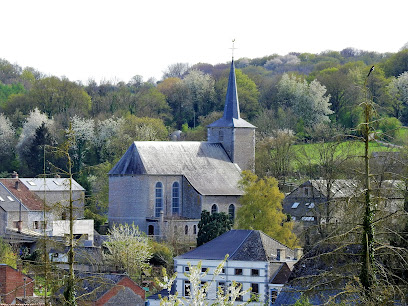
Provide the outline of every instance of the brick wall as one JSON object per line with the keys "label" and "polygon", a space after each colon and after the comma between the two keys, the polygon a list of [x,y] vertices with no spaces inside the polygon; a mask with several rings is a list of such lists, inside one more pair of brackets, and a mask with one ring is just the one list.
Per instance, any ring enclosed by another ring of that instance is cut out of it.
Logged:
{"label": "brick wall", "polygon": [[24,278],[26,278],[26,287],[25,285],[26,296],[33,296],[33,290],[34,284],[32,279],[19,271],[7,265],[0,264],[0,300],[2,303],[11,304],[16,297],[20,297],[24,296]]}

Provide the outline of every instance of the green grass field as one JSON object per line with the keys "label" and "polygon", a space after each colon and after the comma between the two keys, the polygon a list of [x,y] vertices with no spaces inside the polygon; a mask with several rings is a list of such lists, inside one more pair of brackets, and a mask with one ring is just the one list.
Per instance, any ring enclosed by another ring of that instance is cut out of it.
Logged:
{"label": "green grass field", "polygon": [[[319,153],[323,146],[330,146],[330,144],[312,143],[314,144],[297,144],[292,147],[296,153],[298,162],[308,162],[314,164],[320,161]],[[348,154],[349,155],[358,157],[364,155],[364,143],[357,141],[346,141],[337,146],[336,151],[336,155]],[[369,142],[369,153],[376,152],[392,151],[396,151],[397,149],[384,146],[379,144],[375,142]]]}

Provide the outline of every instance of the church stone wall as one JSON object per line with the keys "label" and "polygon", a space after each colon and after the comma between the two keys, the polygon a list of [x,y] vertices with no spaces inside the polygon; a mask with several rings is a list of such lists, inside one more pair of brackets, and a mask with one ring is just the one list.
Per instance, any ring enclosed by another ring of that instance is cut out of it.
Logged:
{"label": "church stone wall", "polygon": [[[208,128],[208,132],[207,134],[208,138],[208,142],[213,143],[221,143],[231,160],[233,159],[233,141],[234,137],[232,128],[227,128],[221,127],[223,128]],[[222,139],[220,139],[220,132],[222,132]]]}
{"label": "church stone wall", "polygon": [[254,170],[255,154],[255,129],[251,128],[235,128],[234,134],[233,155],[233,162],[239,165],[242,170]]}
{"label": "church stone wall", "polygon": [[200,219],[201,215],[201,209],[202,203],[201,205],[202,198],[200,194],[191,186],[187,179],[183,178],[183,203],[182,216],[186,218],[196,219]]}
{"label": "church stone wall", "polygon": [[182,198],[183,196],[182,177],[181,175],[149,175],[149,187],[150,193],[149,191],[150,196],[148,212],[147,217],[155,218],[155,202],[156,198],[155,194],[156,188],[156,184],[161,181],[163,188],[163,210],[164,216],[172,216],[172,188],[174,182],[179,182],[180,191],[180,212],[182,211],[183,203]]}
{"label": "church stone wall", "polygon": [[204,196],[203,199],[202,209],[211,212],[211,208],[213,204],[216,204],[218,208],[218,213],[223,212],[227,214],[228,214],[228,209],[230,205],[230,204],[234,204],[235,208],[235,216],[237,211],[237,210],[240,205],[239,202],[239,196]]}
{"label": "church stone wall", "polygon": [[[255,154],[255,128],[223,128],[208,128],[208,142],[217,143],[221,143],[230,158],[234,163],[238,164],[241,170],[254,170]],[[222,139],[220,139],[220,131],[222,134]]]}
{"label": "church stone wall", "polygon": [[123,176],[109,176],[109,204],[108,219],[110,227],[114,223],[123,223],[134,224],[144,231],[147,231],[146,215],[148,217],[149,190],[150,189],[148,176],[138,175],[130,176],[132,175],[127,175]]}

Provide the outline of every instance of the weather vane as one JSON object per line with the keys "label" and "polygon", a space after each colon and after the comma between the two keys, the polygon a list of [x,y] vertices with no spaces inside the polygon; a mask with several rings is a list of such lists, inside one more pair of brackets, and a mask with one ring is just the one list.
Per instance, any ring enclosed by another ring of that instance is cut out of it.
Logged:
{"label": "weather vane", "polygon": [[235,39],[233,39],[232,42],[232,48],[229,49],[232,49],[232,59],[234,59],[234,50],[238,48],[236,48],[234,47]]}

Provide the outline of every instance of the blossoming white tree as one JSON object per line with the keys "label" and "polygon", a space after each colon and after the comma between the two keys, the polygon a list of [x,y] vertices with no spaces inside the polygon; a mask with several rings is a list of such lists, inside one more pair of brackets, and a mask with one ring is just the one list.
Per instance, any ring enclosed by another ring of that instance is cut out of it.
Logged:
{"label": "blossoming white tree", "polygon": [[113,225],[108,235],[107,240],[104,244],[108,251],[104,255],[106,260],[111,264],[126,271],[131,277],[138,276],[145,269],[149,268],[148,260],[150,259],[152,255],[151,248],[148,237],[142,232],[134,224],[130,225],[126,224]]}
{"label": "blossoming white tree", "polygon": [[8,157],[12,156],[14,139],[15,135],[15,130],[11,122],[4,114],[0,113],[0,143],[2,144],[0,147],[0,158],[4,161]]}

